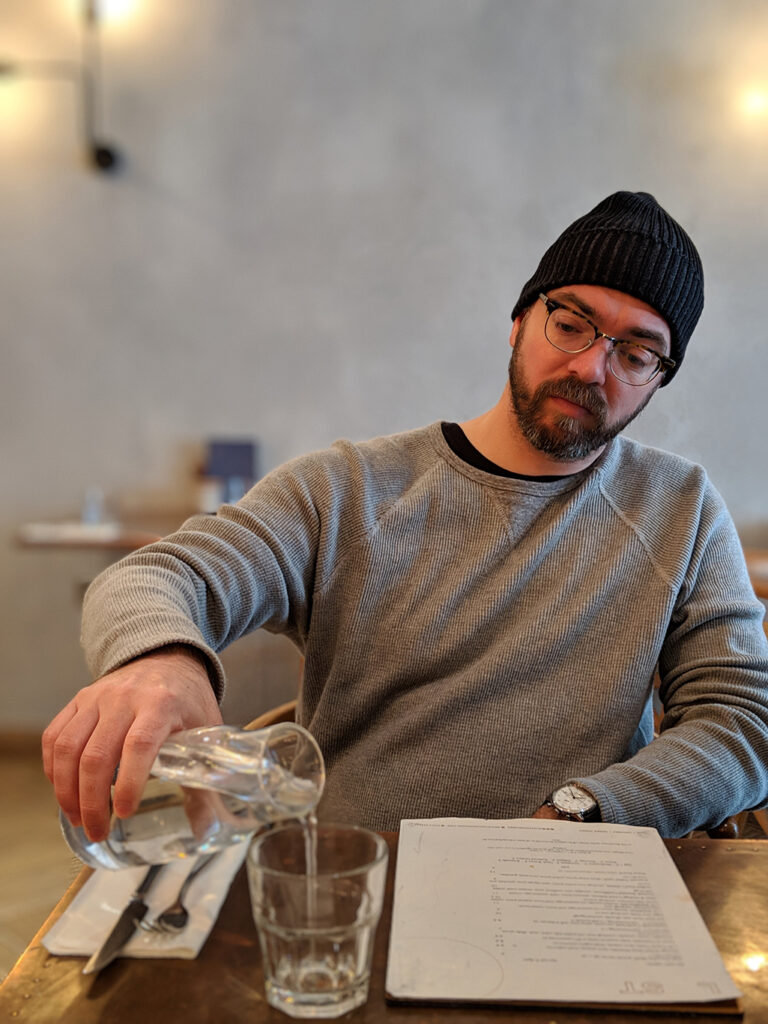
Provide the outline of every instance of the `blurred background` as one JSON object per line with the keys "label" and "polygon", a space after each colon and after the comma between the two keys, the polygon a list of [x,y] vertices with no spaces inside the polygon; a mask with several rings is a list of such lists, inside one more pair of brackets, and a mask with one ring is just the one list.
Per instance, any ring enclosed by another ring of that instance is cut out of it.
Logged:
{"label": "blurred background", "polygon": [[[768,478],[762,429],[768,386],[765,344],[768,146],[768,5],[759,0],[237,0],[0,0],[0,467],[0,640],[5,678],[0,693],[0,734],[34,736],[88,678],[78,644],[82,587],[120,552],[119,544],[31,544],[28,524],[86,521],[151,532],[168,530],[201,505],[211,440],[227,439],[254,445],[257,476],[306,449],[478,414],[496,402],[506,376],[510,309],[542,253],[563,227],[615,189],[648,190],[687,228],[700,249],[706,272],[706,305],[682,371],[630,430],[632,436],[703,463],[730,507],[745,544],[768,547]],[[228,655],[230,688],[225,718],[242,722],[296,689],[299,659],[287,641],[261,635],[238,643]],[[93,86],[90,131],[119,158],[111,171],[93,167],[84,144],[82,68]]]}

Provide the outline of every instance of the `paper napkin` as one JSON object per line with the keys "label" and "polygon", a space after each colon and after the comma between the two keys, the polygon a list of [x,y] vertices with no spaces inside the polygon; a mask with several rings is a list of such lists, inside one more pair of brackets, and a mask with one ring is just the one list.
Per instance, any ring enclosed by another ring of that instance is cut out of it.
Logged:
{"label": "paper napkin", "polygon": [[[184,930],[177,933],[156,933],[138,927],[120,955],[131,957],[157,957],[193,959],[197,956],[214,924],[234,877],[244,860],[249,843],[245,840],[221,852],[191,883],[185,897],[189,920]],[[148,869],[144,866],[116,871],[104,869],[96,870],[63,914],[43,938],[43,944],[51,954],[90,956],[109,934]],[[145,900],[149,909],[144,920],[149,923],[174,901],[185,878],[193,868],[197,858],[189,858],[168,863],[156,878]]]}

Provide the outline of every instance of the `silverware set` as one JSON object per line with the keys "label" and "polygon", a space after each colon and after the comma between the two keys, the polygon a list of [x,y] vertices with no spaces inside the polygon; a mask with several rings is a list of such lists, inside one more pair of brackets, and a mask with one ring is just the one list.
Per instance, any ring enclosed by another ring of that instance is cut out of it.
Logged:
{"label": "silverware set", "polygon": [[213,853],[201,857],[184,880],[173,902],[151,921],[144,921],[148,910],[146,896],[163,865],[155,865],[149,868],[111,931],[100,947],[88,961],[83,969],[84,974],[97,973],[118,956],[138,927],[168,937],[181,933],[188,923],[189,913],[184,902],[189,887],[195,878],[208,867],[217,854]]}
{"label": "silverware set", "polygon": [[189,912],[184,904],[186,894],[191,884],[200,873],[205,870],[217,854],[213,853],[201,857],[190,872],[182,884],[174,901],[152,920],[148,921],[143,919],[138,923],[142,929],[149,932],[178,934],[186,927],[189,917]]}

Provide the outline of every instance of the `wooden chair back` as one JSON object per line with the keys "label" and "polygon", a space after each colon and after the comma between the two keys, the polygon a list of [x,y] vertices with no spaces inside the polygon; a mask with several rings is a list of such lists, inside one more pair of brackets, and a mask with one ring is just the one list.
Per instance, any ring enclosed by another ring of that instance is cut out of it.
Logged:
{"label": "wooden chair back", "polygon": [[295,718],[297,699],[289,701],[268,710],[255,718],[245,726],[245,730],[254,730],[268,727],[272,725],[284,722],[295,722]]}

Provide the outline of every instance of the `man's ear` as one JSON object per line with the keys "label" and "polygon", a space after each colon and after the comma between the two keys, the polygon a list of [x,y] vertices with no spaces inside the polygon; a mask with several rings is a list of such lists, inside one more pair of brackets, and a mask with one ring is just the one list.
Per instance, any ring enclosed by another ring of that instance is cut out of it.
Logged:
{"label": "man's ear", "polygon": [[509,341],[510,347],[514,348],[517,338],[520,329],[523,321],[524,314],[520,313],[513,321]]}

